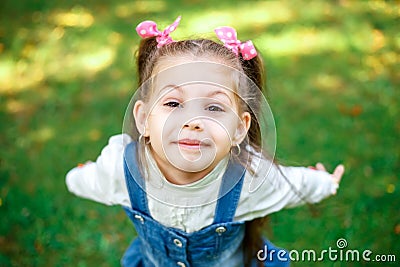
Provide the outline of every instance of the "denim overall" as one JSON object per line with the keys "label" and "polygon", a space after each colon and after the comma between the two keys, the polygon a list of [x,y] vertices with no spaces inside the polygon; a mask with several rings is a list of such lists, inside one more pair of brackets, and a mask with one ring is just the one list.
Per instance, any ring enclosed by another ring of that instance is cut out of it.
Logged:
{"label": "denim overall", "polygon": [[[234,222],[233,220],[239,200],[244,178],[245,171],[241,165],[230,162],[223,177],[215,212],[214,222],[209,226],[192,233],[188,233],[181,230],[164,226],[152,218],[149,211],[145,189],[145,182],[137,166],[136,153],[136,143],[132,142],[125,148],[124,163],[125,178],[132,207],[124,207],[127,214],[135,226],[138,237],[131,244],[125,253],[121,261],[122,265],[128,267],[190,267],[210,267],[214,266],[225,267],[243,266],[242,244],[245,226],[244,222]],[[288,266],[288,262],[265,262],[265,266]],[[268,249],[272,244],[268,243]],[[235,176],[239,178],[230,179]]]}

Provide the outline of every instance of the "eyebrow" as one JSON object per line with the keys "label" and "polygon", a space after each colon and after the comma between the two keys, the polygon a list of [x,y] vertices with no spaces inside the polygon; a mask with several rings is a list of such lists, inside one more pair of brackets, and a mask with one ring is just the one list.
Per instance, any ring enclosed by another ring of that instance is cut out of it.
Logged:
{"label": "eyebrow", "polygon": [[[183,88],[180,86],[178,85],[170,84],[165,86],[159,91],[161,92],[165,91],[167,89],[170,91],[168,92],[175,90],[182,94],[183,94]],[[227,93],[221,90],[215,90],[217,91],[213,91],[206,96],[207,97],[213,97],[217,95],[222,95],[226,97],[228,99],[230,104],[233,104],[231,100],[231,99]]]}
{"label": "eyebrow", "polygon": [[222,95],[224,96],[229,100],[230,104],[233,104],[231,100],[231,99],[228,94],[223,91],[219,90],[215,91],[214,91],[207,95],[207,97],[212,97],[216,95]]}
{"label": "eyebrow", "polygon": [[160,91],[160,93],[166,90],[167,88],[170,91],[175,90],[180,91],[178,92],[183,93],[183,91],[182,87],[181,87],[178,85],[171,84],[164,86]]}

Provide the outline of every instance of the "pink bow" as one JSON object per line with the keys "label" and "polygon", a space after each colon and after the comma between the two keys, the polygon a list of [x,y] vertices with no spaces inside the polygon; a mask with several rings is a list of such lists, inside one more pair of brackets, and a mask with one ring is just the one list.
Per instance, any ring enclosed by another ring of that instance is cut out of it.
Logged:
{"label": "pink bow", "polygon": [[166,44],[168,44],[174,42],[170,36],[168,35],[175,30],[179,23],[181,19],[180,15],[172,24],[165,28],[162,32],[157,29],[157,24],[153,21],[144,21],[139,24],[136,28],[136,30],[138,34],[141,38],[156,37],[156,40],[158,44],[157,47],[159,48]]}
{"label": "pink bow", "polygon": [[249,60],[253,58],[258,55],[257,54],[256,50],[251,40],[247,41],[244,43],[237,39],[237,34],[235,29],[230,27],[224,26],[223,27],[219,27],[214,30],[217,35],[217,36],[224,44],[224,46],[230,49],[237,55],[239,54],[239,51],[242,55],[243,59],[248,60]]}

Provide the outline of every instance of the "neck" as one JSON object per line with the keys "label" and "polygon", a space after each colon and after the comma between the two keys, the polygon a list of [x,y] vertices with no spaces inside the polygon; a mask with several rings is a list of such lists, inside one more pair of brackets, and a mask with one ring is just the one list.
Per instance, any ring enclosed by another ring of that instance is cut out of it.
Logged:
{"label": "neck", "polygon": [[157,163],[158,166],[160,170],[164,176],[170,183],[178,185],[184,185],[193,183],[200,180],[206,176],[212,170],[204,170],[200,172],[195,173],[182,171],[174,168],[167,167],[162,164]]}
{"label": "neck", "polygon": [[203,178],[213,170],[216,164],[212,164],[205,169],[201,171],[197,172],[189,172],[173,167],[169,164],[160,159],[151,149],[150,152],[157,165],[159,169],[163,175],[170,183],[178,185],[184,185],[188,184],[193,183]]}

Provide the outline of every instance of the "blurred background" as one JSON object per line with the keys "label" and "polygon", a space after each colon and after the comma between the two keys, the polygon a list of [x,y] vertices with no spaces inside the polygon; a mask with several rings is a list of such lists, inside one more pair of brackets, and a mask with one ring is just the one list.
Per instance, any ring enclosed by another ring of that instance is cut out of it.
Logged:
{"label": "blurred background", "polygon": [[65,190],[65,173],[82,161],[95,160],[110,136],[121,132],[124,112],[136,87],[134,56],[139,40],[134,28],[143,20],[155,20],[162,29],[173,21],[178,15],[182,15],[181,26],[171,35],[176,39],[195,37],[214,37],[213,28],[224,25],[236,27],[240,40],[252,39],[265,61],[267,72],[268,97],[276,120],[278,140],[277,155],[280,163],[299,166],[313,165],[320,160],[331,170],[341,162],[347,167],[338,195],[310,208],[305,206],[270,215],[270,229],[265,232],[274,243],[289,250],[337,248],[336,241],[342,237],[348,242],[347,249],[371,250],[374,254],[396,254],[397,263],[357,262],[297,262],[292,266],[400,266],[400,224],[399,139],[400,31],[400,6],[398,1],[186,1],[61,0],[57,1],[34,0],[16,1],[2,0],[0,7],[0,266],[119,266],[119,259],[136,233],[120,207],[108,207],[76,197]]}

